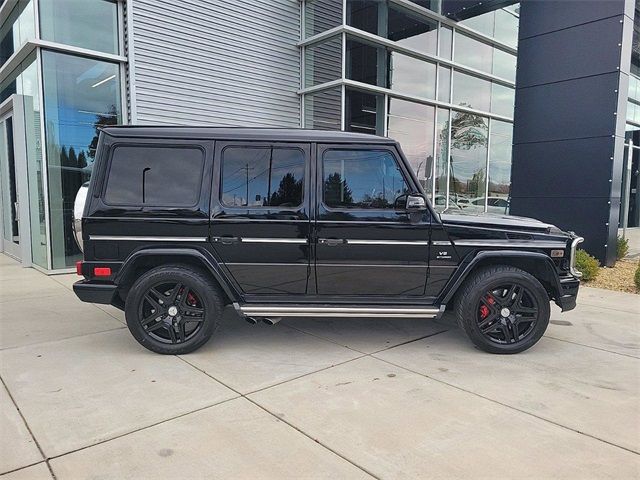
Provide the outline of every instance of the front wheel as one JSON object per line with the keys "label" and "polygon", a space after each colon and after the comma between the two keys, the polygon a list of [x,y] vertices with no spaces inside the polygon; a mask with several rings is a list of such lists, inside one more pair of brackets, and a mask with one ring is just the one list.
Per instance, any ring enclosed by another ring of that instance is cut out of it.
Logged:
{"label": "front wheel", "polygon": [[524,271],[510,266],[495,266],[484,268],[476,272],[466,281],[457,295],[455,309],[458,323],[475,345],[485,351],[492,353],[510,354],[524,351],[537,343],[546,330],[550,316],[550,308],[548,295],[545,289],[536,278]]}
{"label": "front wheel", "polygon": [[213,333],[224,308],[224,301],[217,284],[205,274],[182,265],[158,267],[146,273],[136,281],[126,297],[125,314],[128,327],[135,339],[146,348],[157,353],[166,354],[182,354],[192,352],[207,342]]}

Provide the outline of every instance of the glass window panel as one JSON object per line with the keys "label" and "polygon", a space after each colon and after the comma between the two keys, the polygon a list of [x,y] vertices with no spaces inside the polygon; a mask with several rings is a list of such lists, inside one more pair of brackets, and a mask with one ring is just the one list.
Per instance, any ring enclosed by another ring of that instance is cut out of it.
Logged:
{"label": "glass window panel", "polygon": [[453,103],[457,105],[465,106],[469,108],[486,111],[490,111],[491,99],[491,82],[469,75],[454,71],[453,76]]}
{"label": "glass window panel", "polygon": [[119,54],[119,42],[117,2],[106,0],[40,0],[40,12],[41,34],[43,39],[69,45],[115,54]]}
{"label": "glass window panel", "polygon": [[49,197],[53,268],[61,268],[73,265],[80,255],[72,233],[72,213],[75,196],[80,186],[89,179],[94,160],[99,128],[105,125],[114,125],[122,122],[121,109],[119,65],[50,51],[42,50],[42,59],[47,158],[48,164]]}
{"label": "glass window panel", "polygon": [[378,16],[380,11],[386,9],[386,5],[385,0],[347,0],[347,24],[355,28],[374,34],[378,34]]}
{"label": "glass window panel", "polygon": [[332,208],[389,209],[394,208],[395,199],[399,196],[408,192],[408,187],[394,157],[389,151],[379,150],[327,150],[323,156],[323,200],[326,205]]}
{"label": "glass window panel", "polygon": [[325,130],[341,130],[341,87],[336,87],[329,89],[304,95],[304,108],[305,128]]}
{"label": "glass window panel", "polygon": [[227,147],[223,152],[222,171],[221,198],[224,205],[240,207],[269,207],[294,208],[302,204],[305,160],[303,152],[296,148]]}
{"label": "glass window panel", "polygon": [[395,52],[390,52],[389,84],[389,88],[394,91],[400,92],[431,99],[435,98],[435,86],[436,68],[435,64],[421,60]]}
{"label": "glass window panel", "polygon": [[[104,199],[108,205],[118,205],[181,207],[193,207],[199,199],[204,162],[204,152],[196,147],[161,147],[117,146],[112,153]],[[180,179],[171,183],[171,188],[165,188],[170,179]]]}
{"label": "glass window panel", "polygon": [[437,38],[438,22],[423,17],[418,14],[394,5],[388,5],[388,33],[386,38],[395,41],[403,46],[415,49],[421,52],[435,55],[437,48]]}
{"label": "glass window panel", "polygon": [[408,0],[415,4],[420,6],[438,13],[440,12],[440,0]]}
{"label": "glass window panel", "polygon": [[434,117],[435,107],[394,98],[389,98],[389,105],[388,125],[387,136],[399,142],[406,157],[420,182],[427,191],[429,191],[428,180],[431,176],[431,172],[427,171],[428,166],[432,165],[433,153]]}
{"label": "glass window panel", "polygon": [[304,124],[305,128],[314,128],[318,130],[340,130],[342,126],[340,119],[340,115],[342,111],[342,92],[340,87],[335,87],[320,92],[308,93],[304,95]]}
{"label": "glass window panel", "polygon": [[345,108],[346,112],[345,125],[345,130],[364,133],[383,135],[384,109],[384,96],[365,92],[358,90],[346,88],[346,103]]}
{"label": "glass window panel", "polygon": [[629,75],[629,91],[628,96],[633,99],[640,100],[640,79],[639,79],[633,75]]}
{"label": "glass window panel", "polygon": [[452,59],[452,49],[453,31],[450,27],[442,26],[441,25],[439,35],[439,56],[446,59]]}
{"label": "glass window panel", "polygon": [[490,140],[488,190],[489,194],[487,198],[487,211],[495,213],[508,214],[509,208],[511,177],[511,166],[513,135],[513,124],[495,120],[491,120],[491,129]]}
{"label": "glass window panel", "polygon": [[494,38],[499,41],[515,48],[517,47],[518,39],[519,21],[518,14],[514,11],[514,7],[501,9],[495,11],[495,27]]}
{"label": "glass window panel", "polygon": [[20,0],[16,4],[0,28],[0,66],[4,64],[24,43],[35,38],[35,22],[33,1]]}
{"label": "glass window panel", "polygon": [[379,86],[386,86],[386,79],[387,75],[386,68],[386,58],[387,54],[385,48],[368,43],[348,38],[346,46],[346,53],[347,57],[346,66],[346,77],[352,80]]}
{"label": "glass window panel", "polygon": [[488,119],[483,117],[463,112],[452,112],[451,133],[450,175],[449,188],[449,204],[472,210],[484,210],[484,201],[486,182],[486,165],[488,149]]}
{"label": "glass window panel", "polygon": [[304,3],[304,28],[305,38],[315,35],[342,24],[342,0],[306,0]]}
{"label": "glass window panel", "polygon": [[516,72],[516,64],[517,60],[516,56],[498,49],[494,49],[493,64],[492,73],[497,76],[515,82]]}
{"label": "glass window panel", "polygon": [[509,87],[493,83],[491,89],[491,112],[500,115],[508,117],[513,117],[515,96],[515,90]]}
{"label": "glass window panel", "polygon": [[628,121],[635,122],[635,111],[636,105],[632,102],[627,102],[627,111],[626,118]]}
{"label": "glass window panel", "polygon": [[458,63],[484,72],[491,73],[492,69],[493,53],[493,47],[487,44],[481,42],[461,33],[457,31],[455,33],[455,43],[454,60]]}
{"label": "glass window panel", "polygon": [[495,21],[495,11],[491,11],[486,13],[469,18],[459,22],[460,24],[484,34],[488,36],[493,37],[494,33]]}
{"label": "glass window panel", "polygon": [[449,103],[451,100],[451,69],[447,67],[440,66],[438,70],[438,100],[440,101]]}
{"label": "glass window panel", "polygon": [[338,35],[324,41],[311,45],[305,47],[305,86],[308,87],[320,84],[341,78],[342,60],[342,46],[341,37]]}
{"label": "glass window panel", "polygon": [[434,167],[435,171],[435,184],[434,207],[440,211],[446,209],[446,200],[449,156],[449,129],[450,123],[449,118],[451,110],[438,108],[437,112],[436,123],[436,159]]}

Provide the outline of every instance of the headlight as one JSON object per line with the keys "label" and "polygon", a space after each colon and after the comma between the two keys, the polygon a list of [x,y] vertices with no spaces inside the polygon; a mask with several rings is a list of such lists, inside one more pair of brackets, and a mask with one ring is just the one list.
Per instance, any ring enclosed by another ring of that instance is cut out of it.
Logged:
{"label": "headlight", "polygon": [[86,201],[88,189],[88,182],[81,186],[76,195],[74,203],[73,214],[73,221],[72,226],[76,242],[81,251],[83,251],[82,228],[82,218]]}
{"label": "headlight", "polygon": [[575,237],[572,241],[570,249],[570,269],[569,267],[570,272],[574,277],[578,278],[582,277],[582,272],[578,271],[575,267],[577,246],[585,240],[581,237]]}

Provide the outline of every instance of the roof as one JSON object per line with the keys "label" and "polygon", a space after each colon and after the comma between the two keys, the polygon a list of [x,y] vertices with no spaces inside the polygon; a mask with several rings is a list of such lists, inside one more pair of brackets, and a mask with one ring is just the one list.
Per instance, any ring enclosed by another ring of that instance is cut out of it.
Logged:
{"label": "roof", "polygon": [[183,126],[110,126],[102,129],[106,134],[115,137],[177,138],[199,138],[233,140],[281,141],[286,142],[306,142],[395,144],[395,140],[374,135],[350,132],[287,128],[255,128],[233,127]]}

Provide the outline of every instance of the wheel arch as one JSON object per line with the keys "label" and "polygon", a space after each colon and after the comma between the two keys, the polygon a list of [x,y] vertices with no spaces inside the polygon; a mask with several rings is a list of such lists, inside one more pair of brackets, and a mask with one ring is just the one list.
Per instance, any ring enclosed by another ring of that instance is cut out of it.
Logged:
{"label": "wheel arch", "polygon": [[518,268],[534,276],[543,286],[547,290],[549,297],[557,302],[561,295],[562,290],[559,278],[552,260],[547,255],[536,252],[524,252],[508,251],[485,251],[469,255],[461,264],[457,275],[451,278],[441,294],[440,305],[446,305],[451,301],[463,283],[473,272],[482,267],[496,265],[506,265]]}
{"label": "wheel arch", "polygon": [[238,301],[240,296],[226,276],[216,259],[209,253],[193,248],[149,248],[135,251],[126,259],[114,280],[121,294],[126,294],[135,280],[148,271],[159,266],[174,264],[188,265],[209,275],[219,284],[226,298],[229,303]]}

